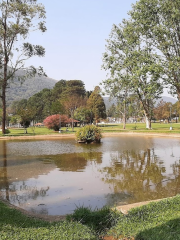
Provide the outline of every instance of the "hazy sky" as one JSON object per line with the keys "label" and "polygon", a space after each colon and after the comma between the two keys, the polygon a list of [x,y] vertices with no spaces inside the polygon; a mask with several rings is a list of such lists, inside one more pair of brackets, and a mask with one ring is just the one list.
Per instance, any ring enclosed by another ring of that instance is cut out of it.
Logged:
{"label": "hazy sky", "polygon": [[127,12],[131,9],[131,5],[137,1],[135,0],[52,0],[54,1],[46,0],[38,0],[45,6],[47,14],[46,24],[47,28],[47,32],[43,34],[36,32],[32,34],[30,38],[32,43],[43,45],[46,50],[46,56],[43,58],[32,58],[32,60],[28,62],[28,65],[43,66],[48,76],[49,77],[58,80],[62,79],[69,80],[75,79],[82,80],[85,84],[86,90],[93,90],[95,86],[99,84],[106,76],[106,71],[101,70],[102,60],[102,55],[105,51],[106,38],[108,39],[113,24],[117,24],[121,22],[123,18],[128,18]]}

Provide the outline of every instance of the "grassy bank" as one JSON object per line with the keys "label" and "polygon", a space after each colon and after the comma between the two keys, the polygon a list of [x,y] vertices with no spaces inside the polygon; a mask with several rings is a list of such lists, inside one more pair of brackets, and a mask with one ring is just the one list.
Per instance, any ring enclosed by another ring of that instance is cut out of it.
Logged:
{"label": "grassy bank", "polygon": [[127,215],[120,215],[116,226],[112,228],[109,232],[109,234],[119,238],[121,236],[125,237],[129,237],[130,240],[133,236],[137,240],[180,240],[180,195],[177,196],[170,199],[165,199],[159,202],[154,202],[144,206],[130,210]]}
{"label": "grassy bank", "polygon": [[[126,124],[126,129],[124,130],[122,124],[107,124],[99,125],[102,129],[104,133],[115,133],[122,132],[127,133],[125,132],[145,133],[164,133],[169,135],[174,134],[180,134],[180,123],[165,124],[163,123],[152,123],[152,129],[148,130],[146,128],[144,123],[134,123],[130,124]],[[71,128],[69,128],[69,131],[66,131],[66,128],[62,128],[62,133],[56,132],[52,130],[50,130],[45,127],[30,127],[28,128],[27,129],[27,133],[24,133],[24,129],[22,128],[10,128],[8,134],[5,134],[5,136],[27,136],[46,135],[50,135],[55,134],[57,135],[62,134],[60,135],[67,134],[71,134],[77,131],[80,128],[76,127],[75,127],[73,132]],[[172,126],[172,130],[170,130],[171,125]],[[2,134],[0,131],[0,136],[2,136]]]}
{"label": "grassy bank", "polygon": [[9,128],[8,131],[9,133],[4,134],[6,135],[2,135],[2,132],[0,132],[0,136],[30,136],[43,135],[47,135],[58,134],[56,135],[63,134],[68,134],[75,133],[70,130],[71,131],[66,131],[66,128],[62,128],[62,133],[60,133],[57,131],[51,130],[45,127],[31,127],[27,128],[27,133],[24,133],[24,128]]}
{"label": "grassy bank", "polygon": [[[121,124],[104,124],[99,126],[102,127],[102,128],[104,132],[131,132],[148,133],[160,133],[173,134],[180,133],[180,123],[165,124],[163,123],[152,123],[152,129],[146,129],[146,127],[144,123],[129,123],[131,124],[126,124],[126,129],[123,129],[123,125]],[[170,130],[170,128],[172,125],[172,130]]]}
{"label": "grassy bank", "polygon": [[115,239],[157,240],[180,240],[180,194],[178,196],[149,204],[141,207],[130,210],[128,214],[124,215],[121,213],[115,213],[111,210],[107,208],[98,211],[94,211],[84,208],[77,209],[73,214],[68,216],[66,221],[62,221],[57,223],[50,223],[43,221],[37,220],[33,218],[27,217],[18,211],[7,207],[4,203],[0,203],[0,239],[6,239],[11,240],[18,239],[48,239],[53,240],[57,239],[66,240],[87,240],[85,239],[93,240],[102,239],[104,235],[114,236]]}
{"label": "grassy bank", "polygon": [[89,239],[93,240],[97,239],[90,228],[81,224],[77,222],[61,221],[57,223],[50,223],[43,221],[37,220],[33,218],[27,217],[17,210],[7,207],[4,203],[0,202],[0,239],[3,240],[5,239],[10,240],[31,240],[29,239],[37,240],[35,239],[42,240],[54,240],[58,239],[65,240],[89,240]]}

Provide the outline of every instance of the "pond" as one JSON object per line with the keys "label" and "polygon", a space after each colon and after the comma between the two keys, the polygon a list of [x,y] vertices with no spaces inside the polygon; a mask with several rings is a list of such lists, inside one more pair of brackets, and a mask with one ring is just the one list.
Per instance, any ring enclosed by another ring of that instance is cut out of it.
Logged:
{"label": "pond", "polygon": [[55,215],[62,215],[72,213],[75,208],[81,206],[91,207],[93,209],[102,207],[106,205],[112,206],[157,199],[173,196],[180,193],[180,139],[170,138],[133,136],[119,135],[120,136],[108,137],[103,138],[101,144],[77,144],[74,139],[46,140],[18,140],[0,141],[0,197],[7,200],[12,204],[29,211],[40,214]]}

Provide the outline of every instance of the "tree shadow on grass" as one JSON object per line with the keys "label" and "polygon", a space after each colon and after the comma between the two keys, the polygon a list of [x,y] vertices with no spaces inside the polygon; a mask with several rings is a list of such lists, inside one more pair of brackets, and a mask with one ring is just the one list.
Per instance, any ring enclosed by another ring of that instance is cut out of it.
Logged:
{"label": "tree shadow on grass", "polygon": [[156,227],[146,230],[143,231],[137,234],[135,238],[137,240],[180,240],[180,218],[176,218],[176,219],[171,220],[167,222],[166,223]]}

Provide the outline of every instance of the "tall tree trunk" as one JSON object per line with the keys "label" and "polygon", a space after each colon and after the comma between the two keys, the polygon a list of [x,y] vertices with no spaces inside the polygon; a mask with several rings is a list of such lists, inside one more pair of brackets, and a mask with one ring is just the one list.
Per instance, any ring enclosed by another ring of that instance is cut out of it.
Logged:
{"label": "tall tree trunk", "polygon": [[2,120],[2,134],[5,134],[6,118],[6,83],[4,83],[2,87],[2,107],[3,111]]}
{"label": "tall tree trunk", "polygon": [[71,111],[72,124],[72,131],[74,131],[74,113],[75,112]]}
{"label": "tall tree trunk", "polygon": [[146,127],[147,129],[151,129],[151,119],[149,115],[144,111],[145,117]]}
{"label": "tall tree trunk", "polygon": [[3,166],[4,180],[3,178],[5,187],[6,200],[10,201],[9,200],[9,184],[8,179],[7,164],[7,158],[6,147],[6,143],[7,142],[3,141],[2,150],[3,148]]}
{"label": "tall tree trunk", "polygon": [[124,107],[123,120],[123,129],[126,129],[126,101],[124,101]]}
{"label": "tall tree trunk", "polygon": [[7,70],[8,62],[7,45],[7,29],[6,22],[7,14],[5,17],[4,28],[4,32],[3,43],[4,47],[3,45],[4,51],[4,62],[3,67],[4,65],[3,73],[4,77],[2,81],[3,81],[2,88],[2,101],[3,107],[2,105],[3,110],[2,123],[2,134],[5,134],[6,117],[6,95],[7,79]]}

